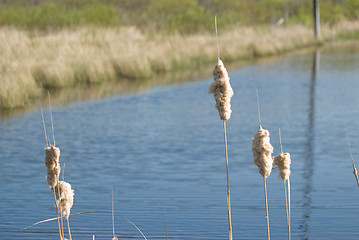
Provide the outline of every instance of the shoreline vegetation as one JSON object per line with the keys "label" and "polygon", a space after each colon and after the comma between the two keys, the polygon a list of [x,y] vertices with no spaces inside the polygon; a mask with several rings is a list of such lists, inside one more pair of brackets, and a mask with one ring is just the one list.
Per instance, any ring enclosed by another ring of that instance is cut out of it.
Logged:
{"label": "shoreline vegetation", "polygon": [[120,81],[143,81],[171,72],[194,71],[200,67],[210,66],[216,58],[215,39],[212,18],[217,14],[218,20],[221,57],[228,64],[244,60],[251,60],[266,56],[273,56],[310,46],[320,45],[327,41],[338,39],[359,39],[359,2],[355,0],[340,0],[324,1],[320,3],[321,39],[315,40],[312,26],[313,18],[313,1],[263,0],[259,1],[235,0],[183,0],[179,1],[153,0],[0,0],[0,110],[22,108],[36,102],[48,90],[77,87]]}
{"label": "shoreline vegetation", "polygon": [[[200,68],[211,63],[217,58],[216,41],[215,35],[210,33],[202,33],[183,35],[178,33],[153,35],[142,31],[134,27],[119,28],[89,27],[81,27],[74,29],[67,28],[48,32],[23,30],[12,27],[0,27],[0,49],[2,53],[0,57],[0,84],[0,110],[24,107],[42,96],[45,89],[54,89],[102,84],[125,79],[129,81],[134,80],[139,81],[152,78],[169,72]],[[239,27],[219,33],[221,57],[225,62],[232,63],[238,61],[252,60],[261,57],[278,55],[291,51],[311,46],[320,45],[326,42],[341,38],[346,39],[351,35],[356,36],[359,31],[359,21],[342,22],[333,26],[321,25],[321,40],[315,40],[312,28],[298,25]]]}

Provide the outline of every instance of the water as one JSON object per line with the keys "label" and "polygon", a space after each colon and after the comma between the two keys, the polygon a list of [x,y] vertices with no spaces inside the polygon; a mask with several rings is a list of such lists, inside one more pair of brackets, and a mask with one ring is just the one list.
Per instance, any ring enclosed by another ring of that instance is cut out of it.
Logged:
{"label": "water", "polygon": [[[97,100],[78,102],[53,107],[56,143],[61,150],[61,163],[65,163],[65,180],[71,183],[76,192],[72,213],[99,210],[111,211],[111,192],[113,187],[115,212],[131,220],[141,229],[148,239],[165,239],[165,220],[167,224],[169,239],[226,239],[228,235],[226,197],[226,181],[222,123],[214,106],[214,98],[206,92],[213,79],[209,77],[195,82],[159,86],[143,92]],[[233,235],[235,239],[266,239],[266,232],[263,181],[252,161],[251,139],[258,129],[257,107],[255,89],[259,89],[262,125],[271,132],[271,140],[275,155],[279,153],[278,127],[282,131],[283,150],[291,152],[292,162],[291,188],[292,206],[292,239],[357,239],[359,222],[359,191],[354,178],[344,132],[346,128],[352,147],[353,154],[359,168],[359,139],[358,130],[359,104],[359,47],[351,48],[347,51],[337,51],[332,47],[319,52],[294,55],[229,71],[235,95],[232,99],[232,117],[227,123],[230,171]],[[58,239],[56,221],[39,224],[27,230],[21,229],[38,221],[53,217],[55,213],[52,194],[46,184],[43,148],[45,144],[39,108],[29,112],[0,121],[0,239]],[[276,169],[267,180],[271,233],[272,239],[285,239],[287,235],[283,186]],[[96,239],[112,239],[111,215],[98,213],[70,217],[73,239],[92,239],[92,235],[96,235]],[[134,227],[119,217],[115,217],[115,230],[120,239],[142,239]],[[44,111],[50,136],[49,110]]]}

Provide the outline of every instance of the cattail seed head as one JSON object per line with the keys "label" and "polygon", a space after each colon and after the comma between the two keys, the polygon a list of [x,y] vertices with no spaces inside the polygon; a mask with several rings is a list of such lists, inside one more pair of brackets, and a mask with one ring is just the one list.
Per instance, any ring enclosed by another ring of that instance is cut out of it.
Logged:
{"label": "cattail seed head", "polygon": [[218,110],[221,119],[223,120],[227,120],[230,118],[232,110],[231,111],[231,107],[230,100],[234,93],[229,81],[228,73],[223,63],[219,58],[213,72],[214,80],[214,81],[209,88],[209,93],[213,93],[216,101],[216,107]]}
{"label": "cattail seed head", "polygon": [[252,144],[253,160],[254,162],[257,166],[260,174],[265,178],[267,178],[270,174],[272,170],[273,160],[271,155],[273,151],[273,147],[270,143],[269,131],[259,128],[261,129],[257,132],[252,140]]}
{"label": "cattail seed head", "polygon": [[[61,199],[57,200],[57,206],[59,207],[61,207],[62,213],[64,217],[68,218],[70,214],[70,211],[73,205],[74,191],[69,183],[63,181],[59,181],[58,185],[58,189],[56,186],[56,191],[59,191],[60,193],[60,198]],[[60,206],[59,205],[60,202]]]}
{"label": "cattail seed head", "polygon": [[289,177],[291,173],[290,169],[291,161],[290,157],[290,153],[282,153],[277,156],[274,157],[274,161],[277,166],[280,173],[280,177],[281,177],[283,181],[286,181]]}
{"label": "cattail seed head", "polygon": [[50,188],[54,188],[58,181],[58,179],[61,169],[59,162],[60,153],[60,149],[52,145],[52,146],[45,148],[45,164],[47,168],[47,182]]}
{"label": "cattail seed head", "polygon": [[357,170],[355,166],[353,166],[353,170],[354,168],[353,173],[356,177],[357,175]]}

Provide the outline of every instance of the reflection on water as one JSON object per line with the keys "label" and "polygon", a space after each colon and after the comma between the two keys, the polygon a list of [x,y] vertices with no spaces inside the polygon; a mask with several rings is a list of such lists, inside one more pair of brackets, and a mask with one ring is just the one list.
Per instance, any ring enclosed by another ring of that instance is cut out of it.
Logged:
{"label": "reflection on water", "polygon": [[[52,102],[53,105],[65,105],[73,102],[100,99],[115,96],[124,96],[134,94],[142,93],[154,87],[175,84],[181,84],[211,77],[212,75],[213,66],[202,66],[194,70],[193,69],[186,71],[177,71],[169,73],[164,73],[153,78],[147,79],[122,79],[112,82],[106,82],[102,84],[93,84],[81,85],[69,88],[57,89],[52,89],[50,90]],[[41,98],[36,100],[29,105],[23,108],[17,108],[9,110],[0,110],[0,121],[15,115],[20,115],[32,111],[40,106],[47,106],[48,104],[47,90],[44,90]],[[265,57],[233,63],[225,64],[228,70],[236,69],[249,64],[256,64],[268,62],[280,58],[277,56],[268,56],[270,57]],[[311,50],[299,50],[298,53],[307,53]]]}
{"label": "reflection on water", "polygon": [[305,145],[306,151],[304,158],[305,160],[304,165],[303,178],[305,181],[304,191],[303,202],[302,206],[304,210],[303,217],[303,223],[299,226],[303,233],[302,239],[309,239],[310,234],[309,227],[311,212],[311,207],[312,199],[311,201],[312,183],[312,178],[314,170],[314,153],[313,149],[314,139],[314,128],[315,106],[315,88],[317,77],[319,73],[320,63],[320,51],[317,49],[313,54],[313,62],[311,71],[311,75],[309,87],[309,100],[308,121],[307,134],[306,132],[307,142]]}
{"label": "reflection on water", "polygon": [[[165,239],[164,224],[166,220],[169,238],[188,240],[196,239],[215,240],[228,238],[225,168],[223,156],[223,130],[213,98],[207,91],[211,81],[212,65],[205,80],[189,82],[186,76],[179,77],[175,84],[168,84],[177,78],[163,79],[164,88],[153,82],[144,84],[142,88],[131,82],[122,82],[115,86],[91,86],[91,90],[82,92],[66,90],[52,93],[56,142],[61,149],[61,163],[66,163],[65,178],[75,188],[75,199],[72,213],[99,210],[111,210],[111,190],[113,185],[115,200],[115,212],[124,216],[135,222],[150,240]],[[304,53],[250,65],[242,68],[230,70],[231,83],[235,93],[232,99],[232,116],[227,125],[231,194],[233,235],[235,239],[266,239],[266,228],[262,181],[252,160],[251,140],[258,127],[255,89],[259,89],[261,96],[261,118],[263,124],[271,133],[271,141],[276,155],[279,151],[278,127],[282,132],[284,150],[291,152],[292,164],[291,186],[292,194],[292,239],[356,239],[358,233],[359,193],[352,175],[352,168],[343,131],[345,125],[353,147],[353,156],[359,156],[359,137],[353,129],[359,129],[359,117],[358,74],[359,51],[337,52],[321,49],[319,75],[319,50],[314,55]],[[0,239],[26,239],[33,240],[57,239],[56,222],[40,224],[27,231],[19,230],[33,223],[54,216],[52,195],[46,184],[43,147],[44,141],[40,110],[36,109],[0,122]],[[274,169],[267,182],[272,239],[287,239],[287,233],[282,181],[277,177],[278,171]],[[96,235],[96,239],[111,239],[112,231],[111,216],[103,214],[76,216],[71,219],[71,228],[74,239],[92,239],[92,235]],[[120,239],[139,239],[138,232],[124,220],[116,219],[115,227]],[[45,118],[49,123],[49,112],[45,109]],[[102,100],[102,94],[112,96]],[[81,101],[94,98],[99,100]],[[116,95],[123,90],[124,95]]]}
{"label": "reflection on water", "polygon": [[[124,79],[114,82],[106,82],[103,84],[98,84],[80,85],[75,87],[60,89],[52,89],[50,90],[52,102],[55,105],[64,105],[72,102],[99,99],[112,96],[137,94],[138,93],[143,92],[153,87],[179,83],[184,83],[194,81],[208,76],[208,72],[212,72],[210,68],[203,68],[198,71],[178,72],[163,74],[151,79],[143,79],[139,80],[131,79],[132,80]],[[31,111],[38,107],[40,105],[47,106],[48,104],[47,92],[45,89],[42,98],[36,101],[30,105],[24,108],[20,108],[9,110],[4,110],[0,111],[0,118],[4,120],[9,117]]]}

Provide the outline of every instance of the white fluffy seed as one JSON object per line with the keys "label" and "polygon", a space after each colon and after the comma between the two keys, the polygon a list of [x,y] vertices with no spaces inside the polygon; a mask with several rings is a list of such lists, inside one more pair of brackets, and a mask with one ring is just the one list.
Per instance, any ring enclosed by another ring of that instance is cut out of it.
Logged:
{"label": "white fluffy seed", "polygon": [[289,177],[291,173],[290,169],[291,161],[290,157],[290,153],[282,153],[277,156],[274,157],[274,161],[277,166],[280,173],[280,177],[281,177],[283,181],[286,181]]}
{"label": "white fluffy seed", "polygon": [[56,186],[60,172],[61,168],[60,167],[59,161],[60,153],[60,149],[54,146],[50,146],[50,147],[45,148],[45,164],[47,168],[47,182],[50,188],[52,189]]}
{"label": "white fluffy seed", "polygon": [[259,172],[263,177],[267,178],[270,174],[272,170],[273,162],[272,156],[271,155],[273,151],[273,147],[270,143],[269,131],[260,128],[258,132],[257,132],[252,140],[252,144],[253,160],[256,165],[257,165]]}
{"label": "white fluffy seed", "polygon": [[214,80],[214,81],[209,88],[209,93],[213,93],[216,101],[216,107],[222,120],[227,120],[230,118],[232,110],[231,111],[231,107],[230,100],[234,93],[229,81],[228,73],[223,63],[219,58],[213,72]]}
{"label": "white fluffy seed", "polygon": [[72,188],[71,190],[71,185],[68,183],[63,181],[59,181],[59,187],[57,188],[56,186],[56,192],[59,188],[60,194],[60,198],[61,199],[57,200],[57,205],[59,208],[59,202],[61,207],[62,215],[67,218],[68,218],[70,214],[70,211],[73,205],[74,194],[74,190]]}

